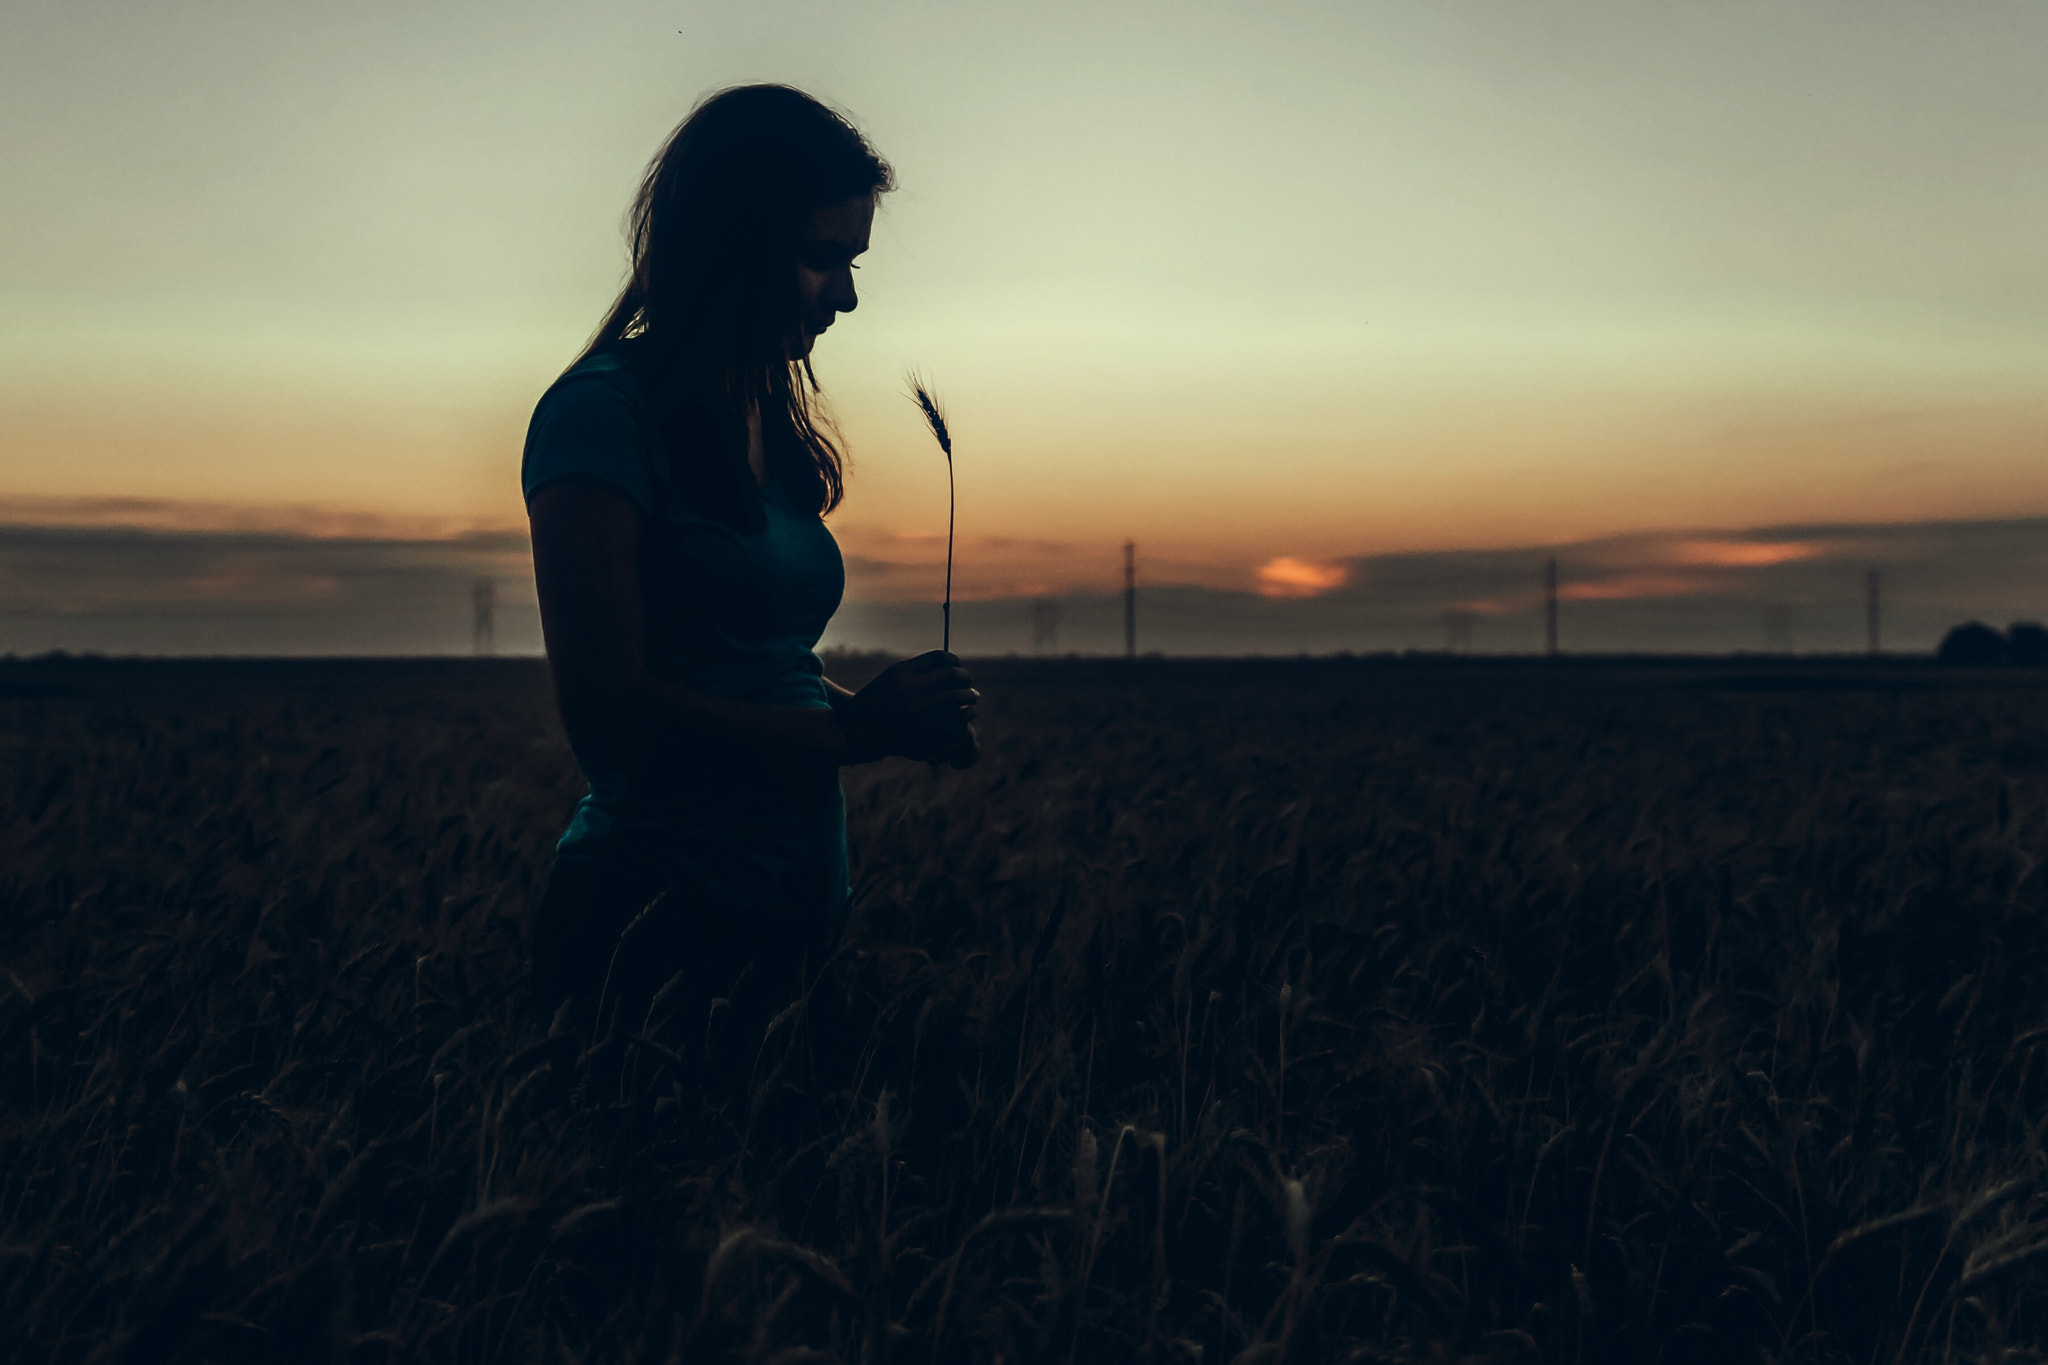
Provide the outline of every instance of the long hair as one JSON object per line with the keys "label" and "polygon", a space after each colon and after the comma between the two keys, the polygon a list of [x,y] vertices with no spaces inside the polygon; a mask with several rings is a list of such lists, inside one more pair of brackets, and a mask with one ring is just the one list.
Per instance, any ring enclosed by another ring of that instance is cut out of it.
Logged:
{"label": "long hair", "polygon": [[626,353],[647,394],[675,475],[726,521],[758,527],[762,514],[745,458],[745,412],[758,406],[767,458],[811,488],[820,514],[837,508],[844,494],[843,461],[827,421],[814,405],[817,386],[808,359],[789,356],[786,342],[800,320],[796,269],[803,225],[813,212],[844,200],[876,195],[894,188],[893,171],[845,117],[788,85],[762,84],[721,89],[699,102],[650,163],[627,218],[632,273],[578,362],[611,347]]}

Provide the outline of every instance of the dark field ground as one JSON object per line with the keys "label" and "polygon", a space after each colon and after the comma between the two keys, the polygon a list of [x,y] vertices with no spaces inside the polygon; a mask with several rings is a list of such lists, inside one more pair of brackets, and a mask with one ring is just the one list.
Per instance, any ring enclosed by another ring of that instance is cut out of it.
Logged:
{"label": "dark field ground", "polygon": [[2048,872],[2048,684],[2023,674],[1947,675],[1913,667],[1449,663],[989,664],[985,764],[962,775],[892,765],[848,775],[860,905],[842,957],[736,1079],[692,1067],[697,1043],[649,1025],[593,1038],[525,1018],[521,935],[577,784],[536,664],[11,664],[0,680],[0,1354],[28,1361],[1299,1361],[1469,1359],[1617,1362],[2039,1360],[2048,1334]]}

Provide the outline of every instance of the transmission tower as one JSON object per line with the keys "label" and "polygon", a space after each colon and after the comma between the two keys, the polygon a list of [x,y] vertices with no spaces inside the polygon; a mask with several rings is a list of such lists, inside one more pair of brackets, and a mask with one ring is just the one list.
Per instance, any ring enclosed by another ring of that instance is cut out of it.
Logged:
{"label": "transmission tower", "polygon": [[1050,597],[1042,597],[1032,602],[1031,611],[1032,641],[1034,653],[1043,654],[1056,649],[1058,641],[1058,601]]}
{"label": "transmission tower", "polygon": [[1546,653],[1552,656],[1558,655],[1558,561],[1554,556],[1546,560],[1545,573],[1545,609]]}
{"label": "transmission tower", "polygon": [[495,587],[493,579],[482,579],[474,583],[472,591],[473,615],[473,648],[476,656],[482,657],[494,654],[494,621]]}

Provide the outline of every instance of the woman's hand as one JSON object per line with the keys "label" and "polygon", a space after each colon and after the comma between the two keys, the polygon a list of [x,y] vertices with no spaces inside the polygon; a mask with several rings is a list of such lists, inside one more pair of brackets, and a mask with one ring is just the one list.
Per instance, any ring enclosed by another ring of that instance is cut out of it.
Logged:
{"label": "woman's hand", "polygon": [[979,695],[957,657],[947,652],[935,651],[891,665],[859,692],[842,698],[835,708],[847,740],[845,763],[861,763],[893,755],[966,767],[975,756],[972,726]]}

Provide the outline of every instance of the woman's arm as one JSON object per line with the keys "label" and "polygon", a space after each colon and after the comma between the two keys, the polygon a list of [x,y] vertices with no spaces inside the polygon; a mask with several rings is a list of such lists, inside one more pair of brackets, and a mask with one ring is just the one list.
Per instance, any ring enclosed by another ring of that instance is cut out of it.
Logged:
{"label": "woman's arm", "polygon": [[644,647],[644,617],[639,570],[643,515],[630,499],[597,479],[563,478],[543,486],[528,503],[534,560],[545,642],[563,723],[577,751],[600,756],[604,767],[627,773],[656,760],[735,750],[760,756],[843,764],[908,751],[919,757],[956,740],[973,711],[974,692],[954,659],[929,656],[897,665],[857,698],[828,708],[764,705],[722,698],[672,685],[647,671]]}

